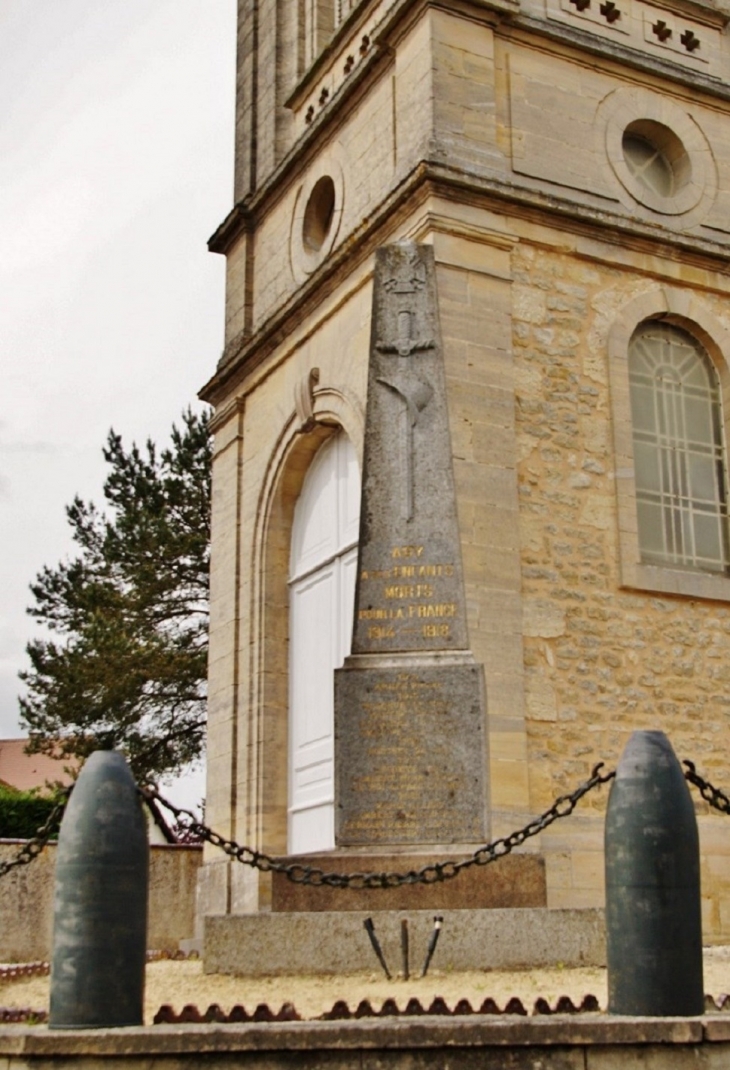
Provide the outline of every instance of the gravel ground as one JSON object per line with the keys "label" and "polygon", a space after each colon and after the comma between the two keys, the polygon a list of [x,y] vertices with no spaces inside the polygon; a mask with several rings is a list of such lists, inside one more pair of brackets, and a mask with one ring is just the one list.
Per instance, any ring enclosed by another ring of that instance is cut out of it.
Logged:
{"label": "gravel ground", "polygon": [[[402,1008],[413,995],[425,1003],[440,995],[451,1007],[462,997],[478,1005],[487,997],[492,997],[502,1007],[512,995],[519,997],[529,1010],[537,997],[542,996],[552,1004],[563,994],[578,1002],[587,994],[595,994],[602,1008],[606,1006],[606,970],[597,968],[557,968],[522,971],[476,971],[461,973],[430,972],[426,978],[387,981],[380,972],[333,977],[307,976],[256,979],[204,974],[199,960],[151,962],[147,967],[145,1019],[149,1023],[161,1005],[168,1004],[178,1011],[186,1004],[196,1004],[202,1012],[210,1003],[218,1003],[226,1012],[238,1002],[251,1011],[260,1003],[267,1003],[276,1012],[283,1002],[292,1002],[303,1018],[315,1018],[331,1008],[336,999],[345,999],[353,1009],[361,999],[368,998],[377,1010],[387,997],[393,997]],[[49,980],[46,976],[13,981],[0,981],[0,1007],[42,1009],[48,1008]],[[730,947],[705,948],[704,976],[706,992],[716,997],[730,992]]]}

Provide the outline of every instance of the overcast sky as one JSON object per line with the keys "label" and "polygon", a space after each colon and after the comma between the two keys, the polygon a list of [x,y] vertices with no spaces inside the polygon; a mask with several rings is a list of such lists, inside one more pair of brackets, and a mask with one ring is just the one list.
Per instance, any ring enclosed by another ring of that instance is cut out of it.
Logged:
{"label": "overcast sky", "polygon": [[0,737],[19,736],[17,671],[26,665],[24,648],[35,627],[25,611],[30,601],[29,585],[43,565],[54,566],[72,549],[64,509],[76,493],[99,502],[106,469],[100,452],[110,426],[130,440],[164,442],[170,427],[213,371],[223,345],[223,258],[207,252],[206,240],[232,206],[235,62],[235,0],[0,0],[0,359],[3,368],[0,437]]}

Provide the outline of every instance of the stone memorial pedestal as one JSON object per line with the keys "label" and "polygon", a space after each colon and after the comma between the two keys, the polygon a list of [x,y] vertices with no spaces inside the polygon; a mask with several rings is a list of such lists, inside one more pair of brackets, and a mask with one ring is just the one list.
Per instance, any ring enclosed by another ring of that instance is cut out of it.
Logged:
{"label": "stone memorial pedestal", "polygon": [[488,832],[484,792],[486,761],[483,674],[471,657],[427,653],[396,656],[354,655],[336,675],[335,704],[340,713],[336,731],[336,841],[338,846],[431,845],[483,842]]}

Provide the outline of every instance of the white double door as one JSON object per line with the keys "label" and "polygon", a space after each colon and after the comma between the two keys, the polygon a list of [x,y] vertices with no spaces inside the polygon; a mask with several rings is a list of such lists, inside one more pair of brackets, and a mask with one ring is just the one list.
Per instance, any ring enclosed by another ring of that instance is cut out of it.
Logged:
{"label": "white double door", "polygon": [[291,854],[328,850],[334,847],[334,669],[341,665],[351,648],[360,502],[360,474],[354,447],[342,431],[325,443],[310,466],[295,509],[290,560],[289,763],[288,849]]}

